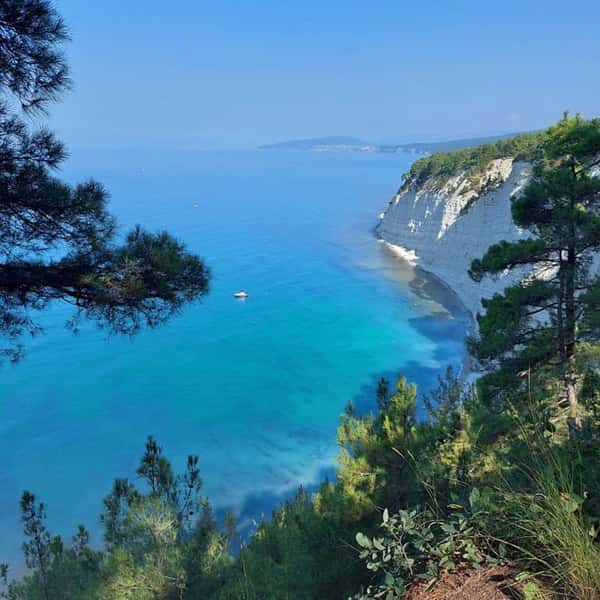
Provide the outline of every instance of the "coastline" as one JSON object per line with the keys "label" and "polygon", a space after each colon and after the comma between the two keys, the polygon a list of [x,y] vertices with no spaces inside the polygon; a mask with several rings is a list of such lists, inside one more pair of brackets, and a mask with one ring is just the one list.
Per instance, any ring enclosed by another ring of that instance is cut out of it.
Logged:
{"label": "coastline", "polygon": [[468,324],[463,341],[463,351],[457,376],[461,383],[465,388],[473,385],[481,373],[475,360],[469,353],[466,346],[466,339],[477,327],[476,317],[459,294],[448,281],[436,273],[419,266],[418,258],[415,251],[391,243],[378,236],[378,240],[386,250],[398,260],[404,263],[415,271],[418,280],[426,283],[417,288],[414,282],[409,284],[414,292],[420,295],[425,295],[440,304],[453,316],[467,317]]}

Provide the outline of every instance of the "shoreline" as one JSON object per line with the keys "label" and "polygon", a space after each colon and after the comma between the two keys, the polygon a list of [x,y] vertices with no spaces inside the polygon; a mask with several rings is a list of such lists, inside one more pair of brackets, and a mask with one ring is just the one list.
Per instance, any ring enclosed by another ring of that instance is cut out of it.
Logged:
{"label": "shoreline", "polygon": [[[376,235],[378,240],[395,258],[411,267],[423,280],[431,282],[436,286],[444,290],[444,294],[433,293],[430,297],[446,309],[450,315],[456,316],[456,307],[460,308],[460,317],[466,316],[468,323],[463,340],[463,355],[460,361],[457,376],[462,385],[466,388],[474,384],[476,380],[481,374],[474,359],[467,350],[466,339],[476,328],[477,324],[475,316],[452,285],[437,274],[420,266],[418,262],[418,257],[414,251],[389,242]],[[413,284],[412,288],[414,292],[423,294],[422,290],[418,291]],[[448,302],[448,297],[452,298],[452,302]]]}

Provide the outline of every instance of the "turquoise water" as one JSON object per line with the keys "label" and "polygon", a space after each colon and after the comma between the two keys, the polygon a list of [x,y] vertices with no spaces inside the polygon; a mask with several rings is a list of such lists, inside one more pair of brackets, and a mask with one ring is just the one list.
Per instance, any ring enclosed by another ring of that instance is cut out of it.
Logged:
{"label": "turquoise water", "polygon": [[[331,471],[339,416],[349,399],[368,411],[377,379],[403,372],[423,386],[429,386],[446,363],[460,361],[466,318],[448,313],[435,300],[441,291],[402,265],[374,239],[371,229],[413,158],[407,155],[327,154],[292,152],[196,152],[80,151],[67,165],[62,176],[74,181],[93,174],[111,190],[113,211],[125,227],[139,222],[151,229],[167,228],[205,258],[214,273],[210,295],[161,328],[131,338],[108,338],[89,324],[76,337],[62,328],[71,310],[58,304],[41,318],[48,333],[29,342],[27,356],[18,366],[3,366],[0,375],[0,558],[13,560],[21,542],[17,507],[21,491],[28,488],[46,502],[51,529],[69,535],[80,522],[88,524],[99,542],[97,522],[102,500],[115,476],[133,476],[147,434],[154,434],[178,469],[188,453],[198,453],[206,492],[217,509],[232,509],[244,526],[301,484],[310,485]],[[247,301],[236,301],[231,294],[240,288],[250,291]]]}

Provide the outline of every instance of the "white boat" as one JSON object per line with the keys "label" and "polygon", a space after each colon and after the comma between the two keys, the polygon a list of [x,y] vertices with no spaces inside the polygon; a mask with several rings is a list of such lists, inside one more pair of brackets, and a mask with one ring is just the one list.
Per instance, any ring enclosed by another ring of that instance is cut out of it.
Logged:
{"label": "white boat", "polygon": [[248,297],[248,293],[245,291],[244,290],[234,293],[234,297],[237,298],[244,299]]}

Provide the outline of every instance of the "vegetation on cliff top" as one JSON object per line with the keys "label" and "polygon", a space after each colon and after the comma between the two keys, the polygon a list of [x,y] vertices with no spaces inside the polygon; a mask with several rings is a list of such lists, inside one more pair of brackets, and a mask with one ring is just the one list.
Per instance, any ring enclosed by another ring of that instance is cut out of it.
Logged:
{"label": "vegetation on cliff top", "polygon": [[420,186],[428,182],[436,189],[442,187],[450,178],[461,171],[468,177],[476,175],[484,171],[490,161],[501,158],[510,157],[514,159],[533,162],[539,158],[542,144],[547,135],[546,131],[518,135],[512,138],[500,140],[496,142],[449,152],[439,152],[415,161],[408,172],[403,175],[402,191],[413,185]]}

